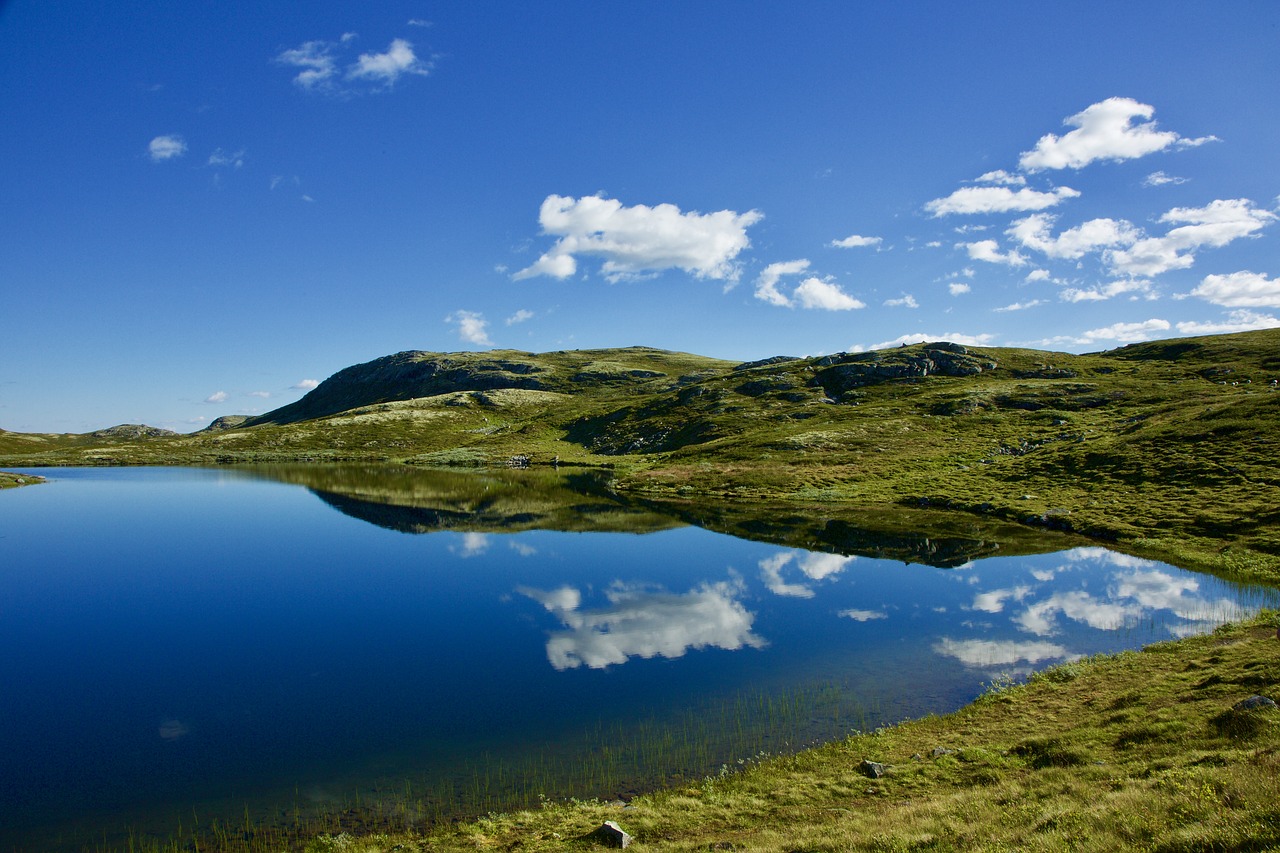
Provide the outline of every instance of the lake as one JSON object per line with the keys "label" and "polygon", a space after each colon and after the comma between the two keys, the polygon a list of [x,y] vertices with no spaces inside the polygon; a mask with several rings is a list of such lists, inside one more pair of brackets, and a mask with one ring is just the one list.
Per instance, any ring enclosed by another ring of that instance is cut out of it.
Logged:
{"label": "lake", "polygon": [[644,502],[612,494],[602,474],[534,471],[475,473],[418,471],[404,466],[276,466],[216,469],[40,469],[48,484],[0,492],[0,850],[74,850],[227,830],[264,839],[275,831],[414,824],[560,797],[620,797],[891,722],[957,709],[995,682],[1084,656],[1196,633],[1278,603],[1276,591],[1234,584],[1060,536],[922,514]]}

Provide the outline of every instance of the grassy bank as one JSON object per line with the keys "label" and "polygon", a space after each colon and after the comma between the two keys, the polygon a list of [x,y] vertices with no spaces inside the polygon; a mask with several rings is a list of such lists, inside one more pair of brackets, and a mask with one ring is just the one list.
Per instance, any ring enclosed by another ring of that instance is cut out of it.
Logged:
{"label": "grassy bank", "polygon": [[[996,685],[972,705],[950,715],[909,722],[788,757],[752,761],[697,784],[635,798],[631,803],[549,803],[539,809],[489,817],[418,836],[322,836],[306,847],[312,851],[541,850],[590,849],[599,845],[588,835],[605,820],[615,820],[645,850],[873,851],[922,850],[1148,850],[1152,851],[1271,850],[1280,844],[1280,714],[1275,708],[1232,710],[1243,699],[1280,692],[1280,648],[1274,612],[1208,635],[1063,665],[1016,686]],[[865,760],[884,765],[885,775],[874,779],[862,768]]]}
{"label": "grassy bank", "polygon": [[32,485],[45,482],[44,478],[37,476],[16,474],[8,472],[0,471],[0,489],[14,488],[27,485]]}

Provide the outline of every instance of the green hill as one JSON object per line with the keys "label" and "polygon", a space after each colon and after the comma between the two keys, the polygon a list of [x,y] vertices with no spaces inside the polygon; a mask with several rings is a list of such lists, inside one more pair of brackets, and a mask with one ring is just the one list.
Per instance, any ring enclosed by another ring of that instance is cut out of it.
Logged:
{"label": "green hill", "polygon": [[641,347],[560,352],[400,353],[341,370],[296,402],[258,417],[225,417],[200,433],[177,436],[134,426],[81,435],[0,434],[0,464],[11,466],[70,464],[208,464],[345,461],[447,466],[550,465],[611,468],[614,488],[697,518],[712,502],[763,501],[878,507],[901,505],[960,511],[1025,525],[1072,531],[1188,566],[1273,579],[1280,578],[1280,329],[1147,343],[1086,355],[1005,348],[968,348],[944,342],[804,359],[781,357],[743,364]]}

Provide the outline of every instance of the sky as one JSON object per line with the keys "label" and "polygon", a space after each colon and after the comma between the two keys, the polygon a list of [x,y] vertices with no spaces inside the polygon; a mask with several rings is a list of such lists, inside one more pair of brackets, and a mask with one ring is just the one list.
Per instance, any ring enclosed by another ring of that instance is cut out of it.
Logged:
{"label": "sky", "polygon": [[872,3],[723,0],[623,2],[179,2],[7,0],[0,16],[0,429],[28,432],[83,432],[128,422],[192,432],[221,415],[262,413],[293,401],[338,369],[399,351],[556,350],[644,345],[736,360],[868,350],[920,339],[1091,353],[1145,340],[1280,326],[1280,4],[1273,2]]}

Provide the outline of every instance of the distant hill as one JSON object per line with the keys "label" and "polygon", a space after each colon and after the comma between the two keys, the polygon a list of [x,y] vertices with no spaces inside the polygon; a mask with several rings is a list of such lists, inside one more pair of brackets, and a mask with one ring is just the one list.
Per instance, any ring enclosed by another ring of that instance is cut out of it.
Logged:
{"label": "distant hill", "polygon": [[711,518],[706,502],[782,500],[796,503],[943,508],[1026,525],[1072,531],[1185,565],[1280,579],[1280,329],[1153,342],[1084,355],[1011,348],[976,348],[941,342],[809,358],[777,357],[743,364],[643,347],[540,353],[499,350],[477,353],[401,352],[341,370],[298,401],[257,417],[225,416],[200,433],[182,436],[130,425],[77,436],[0,433],[0,464],[14,466],[57,464],[208,464],[353,461],[453,467],[588,466],[612,470],[612,488],[657,501],[702,501],[687,517]]}

